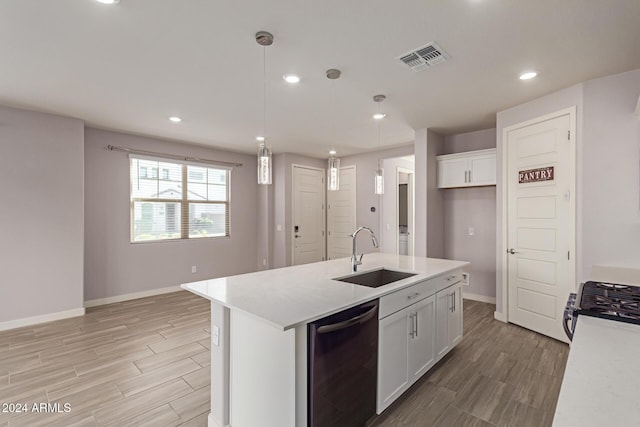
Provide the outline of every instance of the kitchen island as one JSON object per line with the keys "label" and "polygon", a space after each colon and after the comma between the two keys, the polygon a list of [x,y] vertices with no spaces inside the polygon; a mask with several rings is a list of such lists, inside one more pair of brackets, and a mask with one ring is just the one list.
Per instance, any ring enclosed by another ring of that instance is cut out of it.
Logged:
{"label": "kitchen island", "polygon": [[212,342],[211,354],[212,360],[212,403],[209,426],[305,426],[307,422],[307,324],[359,304],[394,294],[419,284],[420,293],[432,296],[446,288],[453,272],[459,271],[469,263],[465,262],[388,254],[366,254],[358,272],[383,268],[412,273],[416,275],[375,288],[342,282],[334,279],[352,275],[350,263],[347,258],[190,283],[182,285],[184,289],[211,300]]}

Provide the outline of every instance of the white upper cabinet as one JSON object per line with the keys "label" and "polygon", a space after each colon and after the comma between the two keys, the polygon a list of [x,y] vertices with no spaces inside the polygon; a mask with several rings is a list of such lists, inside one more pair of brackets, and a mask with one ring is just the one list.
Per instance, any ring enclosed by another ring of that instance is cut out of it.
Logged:
{"label": "white upper cabinet", "polygon": [[437,156],[438,172],[438,188],[448,188],[478,186],[487,186],[496,184],[496,149],[487,149],[483,150]]}

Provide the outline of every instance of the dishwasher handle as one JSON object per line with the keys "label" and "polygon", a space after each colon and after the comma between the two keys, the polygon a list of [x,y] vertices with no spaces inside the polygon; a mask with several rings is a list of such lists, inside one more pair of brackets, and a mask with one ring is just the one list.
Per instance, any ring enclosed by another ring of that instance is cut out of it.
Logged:
{"label": "dishwasher handle", "polygon": [[322,326],[317,329],[317,334],[324,334],[333,332],[348,328],[356,325],[364,323],[370,320],[376,313],[377,309],[377,304],[363,314],[359,315],[347,320],[332,324]]}

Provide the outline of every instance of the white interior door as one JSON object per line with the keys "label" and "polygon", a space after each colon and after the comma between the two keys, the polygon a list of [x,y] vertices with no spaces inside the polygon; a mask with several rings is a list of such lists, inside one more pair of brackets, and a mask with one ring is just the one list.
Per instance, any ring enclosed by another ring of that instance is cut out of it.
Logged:
{"label": "white interior door", "polygon": [[293,211],[293,237],[292,264],[297,265],[325,260],[325,221],[324,200],[325,196],[324,177],[324,170],[293,165],[292,177],[293,197],[292,203]]}
{"label": "white interior door", "polygon": [[515,126],[506,132],[507,167],[507,217],[508,321],[559,340],[567,341],[561,325],[564,306],[568,296],[575,288],[575,142],[572,116],[567,113],[520,127]]}
{"label": "white interior door", "polygon": [[352,240],[350,235],[356,228],[356,165],[340,168],[339,191],[328,191],[327,196],[327,255],[328,259],[333,259],[351,256],[352,247],[351,249]]}

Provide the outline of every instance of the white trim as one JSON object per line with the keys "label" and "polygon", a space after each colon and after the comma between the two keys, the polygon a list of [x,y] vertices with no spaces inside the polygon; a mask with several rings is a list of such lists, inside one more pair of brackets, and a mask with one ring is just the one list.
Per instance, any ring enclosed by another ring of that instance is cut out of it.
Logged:
{"label": "white trim", "polygon": [[490,149],[475,150],[449,154],[435,156],[437,160],[448,160],[453,159],[466,158],[470,156],[487,155],[495,155],[497,148],[488,148]]}
{"label": "white trim", "polygon": [[231,427],[230,423],[226,426],[222,426],[216,422],[212,413],[209,413],[208,418],[208,427]]}
{"label": "white trim", "polygon": [[173,286],[169,287],[161,288],[151,290],[119,295],[111,297],[89,300],[85,301],[84,304],[86,308],[104,305],[152,296],[180,291],[183,289],[179,286]]}
{"label": "white trim", "polygon": [[502,313],[495,311],[494,314],[494,319],[495,319],[504,323],[508,323],[507,317],[506,313]]}
{"label": "white trim", "polygon": [[572,236],[572,244],[570,251],[574,255],[572,259],[574,266],[573,278],[577,277],[576,247],[577,205],[577,167],[576,163],[577,155],[577,129],[576,125],[577,109],[576,105],[555,112],[502,128],[502,174],[501,178],[502,186],[502,247],[497,249],[500,251],[502,259],[502,313],[495,312],[494,317],[498,320],[508,323],[508,261],[507,257],[508,237],[508,200],[509,192],[507,176],[508,176],[508,133],[514,130],[552,119],[568,115],[570,120],[569,128],[570,132],[570,141],[573,145],[570,161],[572,169],[572,184],[570,190],[574,196],[572,199],[572,210],[571,214],[575,221]]}
{"label": "white trim", "polygon": [[467,293],[467,292],[463,290],[463,299],[466,299],[485,303],[496,304],[496,299],[497,298],[488,296],[470,293]]}
{"label": "white trim", "polygon": [[75,317],[82,316],[85,314],[85,308],[78,308],[75,309],[59,312],[19,319],[4,322],[0,322],[0,331],[3,331],[28,326],[59,320]]}

